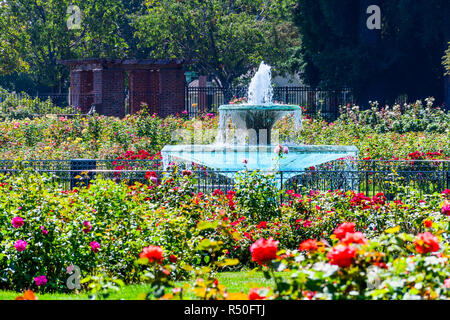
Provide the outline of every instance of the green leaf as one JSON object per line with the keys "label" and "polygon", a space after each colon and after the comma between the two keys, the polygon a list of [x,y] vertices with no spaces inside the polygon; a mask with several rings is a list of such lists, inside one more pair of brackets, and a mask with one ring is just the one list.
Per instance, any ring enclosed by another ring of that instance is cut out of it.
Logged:
{"label": "green leaf", "polygon": [[210,222],[206,221],[201,221],[197,224],[197,228],[199,231],[209,229],[216,229],[218,226],[219,225],[219,221]]}
{"label": "green leaf", "polygon": [[230,266],[234,266],[239,264],[239,260],[237,259],[225,259],[217,263],[217,266],[222,267]]}

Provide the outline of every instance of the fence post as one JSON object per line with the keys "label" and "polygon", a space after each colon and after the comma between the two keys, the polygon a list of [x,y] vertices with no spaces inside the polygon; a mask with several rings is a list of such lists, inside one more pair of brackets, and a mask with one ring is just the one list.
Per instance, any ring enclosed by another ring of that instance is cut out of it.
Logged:
{"label": "fence post", "polygon": [[283,197],[284,193],[283,189],[284,191],[283,184],[283,171],[280,171],[281,176],[280,179],[281,179],[280,184],[280,190],[282,190],[283,192],[281,194],[281,198],[280,200],[282,205],[283,201]]}
{"label": "fence post", "polygon": [[368,177],[368,173],[366,170],[365,175],[365,182],[366,188],[365,193],[368,198],[369,195],[368,184],[369,180]]}
{"label": "fence post", "polygon": [[447,168],[447,187],[446,185],[445,189],[449,189],[450,187],[450,171],[448,169],[450,168]]}
{"label": "fence post", "polygon": [[[93,172],[88,171],[96,169],[96,161],[89,159],[71,159],[70,162],[70,167],[71,171],[70,176],[70,188],[73,189],[77,185],[83,185],[88,186],[90,181],[94,176]],[[81,175],[82,179],[76,179],[76,177]],[[88,172],[85,176],[83,172]]]}

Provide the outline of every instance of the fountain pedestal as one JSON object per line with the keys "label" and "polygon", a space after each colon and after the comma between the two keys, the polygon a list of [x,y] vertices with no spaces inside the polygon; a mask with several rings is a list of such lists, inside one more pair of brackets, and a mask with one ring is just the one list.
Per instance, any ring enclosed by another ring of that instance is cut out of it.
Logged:
{"label": "fountain pedestal", "polygon": [[219,128],[216,143],[219,144],[232,143],[226,136],[228,123],[229,119],[236,128],[237,135],[234,138],[239,145],[271,145],[272,129],[276,122],[285,116],[292,115],[294,119],[294,130],[298,131],[302,129],[302,124],[301,120],[302,114],[300,106],[275,104],[259,105],[244,104],[242,105],[222,105],[219,109]]}

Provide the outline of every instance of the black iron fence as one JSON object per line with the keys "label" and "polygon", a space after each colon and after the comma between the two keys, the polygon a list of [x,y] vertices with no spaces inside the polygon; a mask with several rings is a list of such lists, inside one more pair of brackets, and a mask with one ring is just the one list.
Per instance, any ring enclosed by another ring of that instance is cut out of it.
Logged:
{"label": "black iron fence", "polygon": [[[34,98],[38,98],[42,101],[46,101],[49,100],[55,105],[59,107],[64,108],[70,105],[69,97],[69,93],[41,93],[29,94],[29,95],[21,93],[13,93],[13,94],[4,92],[6,93],[0,93],[0,103],[6,100],[8,95],[9,98],[12,94],[15,98],[15,99],[20,100],[26,97]],[[84,95],[87,96],[89,95]]]}
{"label": "black iron fence", "polygon": [[[274,87],[274,93],[273,100],[277,102],[303,106],[307,115],[315,115],[320,112],[325,118],[333,120],[339,116],[339,106],[353,103],[353,97],[351,91],[347,89],[336,91],[328,91],[306,87]],[[201,113],[217,113],[219,106],[230,102],[226,99],[222,89],[215,87],[185,87],[185,108],[191,117]],[[39,99],[45,101],[49,99],[58,107],[64,108],[70,105],[69,92],[57,94],[53,93],[43,93],[29,94],[30,97]],[[132,99],[140,99],[144,96],[151,109],[155,107],[151,105],[152,103],[156,105],[159,100],[159,94],[130,92],[125,92],[125,104],[128,105],[128,101]],[[93,94],[84,94],[82,95],[74,95],[72,104],[77,105],[86,105],[95,104],[97,96]],[[227,97],[243,97],[247,96],[248,87],[234,87],[227,92]],[[21,99],[22,93],[16,94],[17,99]],[[0,103],[4,100],[4,96],[0,95]],[[134,110],[127,110],[128,113]]]}
{"label": "black iron fence", "polygon": [[[353,103],[353,96],[349,88],[337,91],[328,91],[307,87],[275,87],[274,92],[273,101],[281,103],[299,105],[305,109],[305,113],[309,115],[315,115],[320,112],[326,119],[335,120],[339,115],[339,106]],[[220,105],[229,103],[225,97],[223,90],[216,87],[188,87],[186,90],[186,109],[191,116],[195,116],[199,113],[217,113]],[[236,87],[229,90],[228,96],[233,97],[247,97],[248,87]]]}
{"label": "black iron fence", "polygon": [[[450,161],[441,160],[431,161],[405,160],[392,161],[384,160],[338,160],[300,171],[284,171],[275,173],[274,181],[280,188],[293,190],[299,193],[304,193],[313,190],[327,191],[332,190],[350,190],[370,196],[383,192],[388,198],[393,198],[399,191],[399,186],[417,189],[423,194],[430,194],[436,192],[441,192],[445,189],[450,189]],[[73,188],[80,183],[84,185],[97,177],[130,183],[138,182],[147,183],[146,173],[154,170],[160,182],[164,175],[169,174],[164,168],[161,160],[100,160],[76,159],[74,160],[62,160],[0,161],[0,174],[18,174],[29,171],[33,174],[38,173],[45,173],[49,175],[54,183],[66,189]],[[192,170],[198,191],[206,193],[219,189],[223,191],[234,189],[234,176],[238,171],[217,171],[194,165],[184,168]]]}

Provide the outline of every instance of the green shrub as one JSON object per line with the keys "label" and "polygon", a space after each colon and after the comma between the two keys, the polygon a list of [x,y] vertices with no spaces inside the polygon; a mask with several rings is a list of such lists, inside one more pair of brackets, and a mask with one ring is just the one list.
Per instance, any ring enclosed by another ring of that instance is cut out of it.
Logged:
{"label": "green shrub", "polygon": [[60,108],[54,105],[50,99],[42,101],[38,98],[31,98],[27,93],[23,93],[19,96],[14,93],[10,93],[0,87],[0,119],[7,120],[13,120],[30,119],[37,115],[38,116],[49,114],[69,114],[74,112],[71,108]]}

